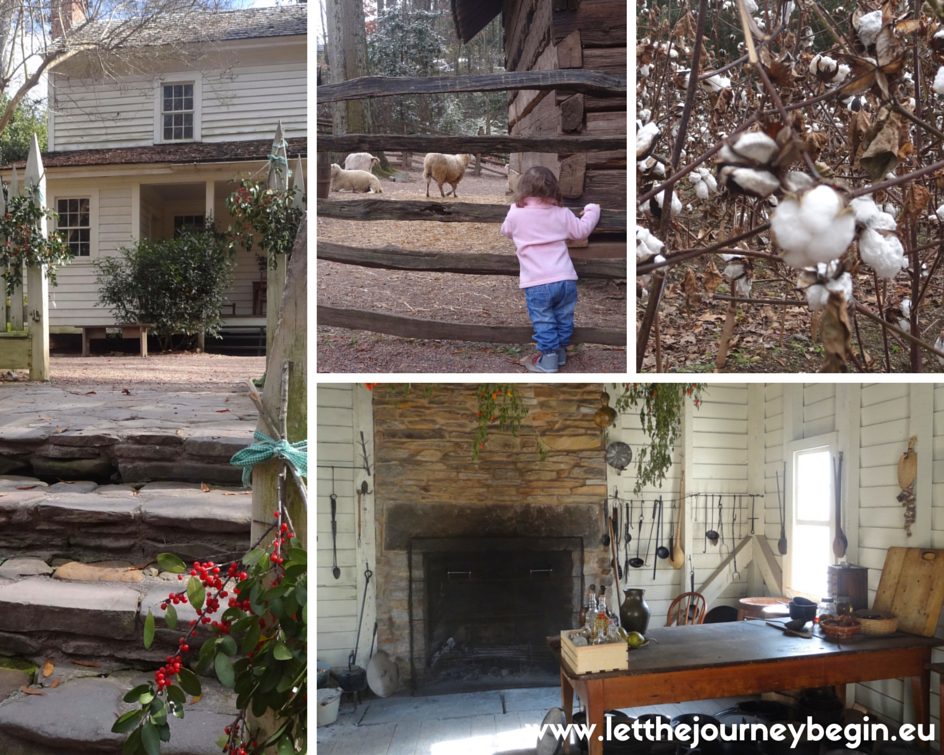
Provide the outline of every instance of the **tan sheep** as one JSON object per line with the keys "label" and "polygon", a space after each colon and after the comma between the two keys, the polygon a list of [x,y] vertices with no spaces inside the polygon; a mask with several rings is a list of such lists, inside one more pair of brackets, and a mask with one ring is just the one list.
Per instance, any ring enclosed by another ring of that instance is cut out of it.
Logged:
{"label": "tan sheep", "polygon": [[354,192],[365,192],[383,193],[379,179],[369,172],[360,170],[344,170],[337,164],[331,164],[331,178],[330,191],[339,191],[348,190]]}
{"label": "tan sheep", "polygon": [[359,170],[372,172],[373,167],[380,164],[380,159],[366,152],[354,153],[347,156],[345,160],[344,167],[345,170]]}
{"label": "tan sheep", "polygon": [[429,199],[429,191],[430,179],[435,180],[443,197],[448,196],[443,190],[443,185],[448,184],[452,186],[451,194],[457,198],[456,188],[465,174],[466,169],[473,156],[469,154],[449,155],[437,153],[429,153],[425,156],[423,170],[423,177],[426,181],[427,195]]}

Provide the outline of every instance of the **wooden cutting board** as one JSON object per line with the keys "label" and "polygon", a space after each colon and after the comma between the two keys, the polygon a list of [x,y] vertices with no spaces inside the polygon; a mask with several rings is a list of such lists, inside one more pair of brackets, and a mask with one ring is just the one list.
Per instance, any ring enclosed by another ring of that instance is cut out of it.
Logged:
{"label": "wooden cutting board", "polygon": [[927,637],[933,636],[937,627],[944,598],[944,550],[894,547],[888,549],[873,607],[874,611],[897,616],[899,630]]}

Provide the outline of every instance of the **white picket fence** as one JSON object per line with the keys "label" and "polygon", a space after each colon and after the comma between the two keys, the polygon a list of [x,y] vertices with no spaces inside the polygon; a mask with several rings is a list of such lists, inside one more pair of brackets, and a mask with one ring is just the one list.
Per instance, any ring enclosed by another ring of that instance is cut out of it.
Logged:
{"label": "white picket fence", "polygon": [[35,296],[30,296],[28,302],[24,302],[24,286],[17,286],[13,296],[7,296],[5,290],[1,290],[0,305],[0,370],[29,370],[30,381],[47,381],[49,377],[48,287],[48,281],[44,271],[39,268],[29,268],[24,276],[26,293],[34,292]]}

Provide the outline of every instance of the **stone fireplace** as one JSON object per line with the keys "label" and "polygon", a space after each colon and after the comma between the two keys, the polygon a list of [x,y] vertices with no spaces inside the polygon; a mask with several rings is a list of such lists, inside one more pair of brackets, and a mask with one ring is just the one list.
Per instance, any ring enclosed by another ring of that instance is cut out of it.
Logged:
{"label": "stone fireplace", "polygon": [[606,480],[602,435],[591,419],[599,404],[600,386],[559,384],[552,386],[515,386],[529,412],[516,436],[493,427],[477,462],[472,460],[471,449],[477,406],[475,385],[436,385],[428,396],[418,387],[405,396],[392,385],[374,391],[373,404],[376,467],[375,475],[378,645],[399,662],[401,676],[418,689],[434,681],[482,678],[491,687],[513,686],[520,674],[556,673],[544,639],[574,624],[587,584],[609,574],[607,550],[601,546]]}

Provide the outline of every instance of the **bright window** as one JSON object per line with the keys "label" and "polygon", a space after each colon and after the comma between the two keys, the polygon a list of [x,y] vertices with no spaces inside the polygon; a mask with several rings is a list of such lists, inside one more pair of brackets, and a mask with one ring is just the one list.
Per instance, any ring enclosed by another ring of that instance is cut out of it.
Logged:
{"label": "bright window", "polygon": [[828,566],[836,562],[832,550],[835,503],[834,458],[837,454],[835,434],[790,443],[789,456],[791,463],[790,508],[787,519],[789,574],[787,585],[793,593],[804,595],[816,600],[827,597]]}
{"label": "bright window", "polygon": [[175,238],[180,236],[185,233],[199,233],[205,230],[205,215],[181,215],[174,217],[174,232]]}
{"label": "bright window", "polygon": [[91,246],[90,198],[71,198],[57,199],[57,210],[58,216],[57,229],[62,235],[74,257],[90,257]]}
{"label": "bright window", "polygon": [[194,139],[194,84],[166,84],[162,86],[162,119],[163,141],[188,141]]}

